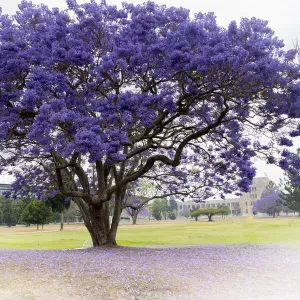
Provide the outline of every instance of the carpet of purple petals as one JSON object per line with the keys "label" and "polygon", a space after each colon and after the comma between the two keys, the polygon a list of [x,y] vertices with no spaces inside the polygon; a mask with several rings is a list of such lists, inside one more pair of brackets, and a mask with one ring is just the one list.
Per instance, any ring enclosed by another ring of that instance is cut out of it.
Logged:
{"label": "carpet of purple petals", "polygon": [[300,249],[281,246],[261,246],[241,245],[239,246],[205,246],[174,248],[136,248],[118,247],[110,249],[95,249],[56,251],[30,251],[0,250],[0,299],[18,300],[87,299],[144,299],[265,299],[300,299]]}

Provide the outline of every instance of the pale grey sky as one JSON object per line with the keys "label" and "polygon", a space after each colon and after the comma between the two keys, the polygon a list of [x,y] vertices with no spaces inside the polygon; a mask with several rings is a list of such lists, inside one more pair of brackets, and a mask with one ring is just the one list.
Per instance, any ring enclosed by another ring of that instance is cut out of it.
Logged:
{"label": "pale grey sky", "polygon": [[[218,24],[225,27],[233,20],[239,21],[244,17],[248,18],[255,17],[269,21],[269,26],[275,31],[275,35],[284,40],[287,48],[291,48],[297,37],[300,43],[300,19],[299,15],[300,9],[300,0],[287,0],[283,1],[265,0],[239,1],[241,0],[225,0],[227,1],[215,0],[156,0],[155,2],[159,4],[165,4],[168,6],[181,6],[190,9],[191,13],[202,12],[214,12],[217,17]],[[271,179],[277,182],[282,173],[280,169],[274,166],[269,166],[262,162],[256,162],[258,170],[258,176],[266,175]],[[4,13],[12,14],[17,10],[17,6],[22,0],[0,0],[0,5]],[[32,0],[33,3],[43,3],[52,7],[66,8],[65,0]],[[0,176],[0,182],[5,183],[9,183],[13,178],[6,176]],[[119,0],[106,0],[110,4],[120,5],[124,1]],[[127,2],[142,3],[147,0],[133,0]],[[88,2],[83,0],[79,0],[78,3]]]}

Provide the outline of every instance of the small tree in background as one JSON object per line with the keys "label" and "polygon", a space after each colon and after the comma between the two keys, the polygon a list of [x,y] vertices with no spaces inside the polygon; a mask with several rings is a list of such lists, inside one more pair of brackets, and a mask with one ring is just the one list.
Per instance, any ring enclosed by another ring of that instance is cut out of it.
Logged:
{"label": "small tree in background", "polygon": [[3,202],[2,211],[2,215],[3,213],[2,219],[3,223],[5,223],[8,227],[15,226],[18,220],[18,215],[17,217],[16,209],[15,200],[9,198],[7,199],[3,199],[2,204]]}
{"label": "small tree in background", "polygon": [[43,229],[43,225],[50,222],[53,218],[53,214],[52,209],[45,204],[45,202],[37,200],[32,200],[25,208],[22,213],[21,216],[21,221],[25,223],[26,224],[36,224],[37,226],[37,230],[39,229],[39,225],[42,225],[42,229]]}
{"label": "small tree in background", "polygon": [[266,213],[275,217],[276,213],[278,213],[284,209],[285,205],[285,203],[282,197],[282,193],[277,190],[273,187],[267,187],[263,192],[261,196],[261,199],[257,200],[254,205],[254,210],[262,213]]}
{"label": "small tree in background", "polygon": [[[299,172],[286,172],[286,180],[283,184],[283,192],[281,193],[281,197],[283,201],[284,201],[286,206],[285,211],[287,214],[290,210],[291,211],[297,212],[300,218],[300,191]],[[297,154],[294,154],[295,160],[297,159],[300,160],[300,149],[298,149]],[[299,57],[299,61],[300,59],[300,54],[299,45],[297,41],[297,49]]]}
{"label": "small tree in background", "polygon": [[165,200],[156,199],[152,204],[151,207],[151,213],[154,218],[158,221],[162,219],[163,214],[166,210],[166,207]]}
{"label": "small tree in background", "polygon": [[200,215],[206,215],[208,217],[208,221],[213,221],[212,218],[215,215],[226,215],[230,214],[230,210],[227,208],[202,208],[204,209],[200,209],[193,211],[193,215],[196,216],[197,214],[199,218]]}
{"label": "small tree in background", "polygon": [[53,197],[48,198],[45,202],[48,207],[52,207],[51,208],[54,213],[60,213],[60,216],[61,226],[60,230],[63,230],[64,218],[64,211],[68,209],[70,206],[70,202],[71,204],[70,198],[65,196],[61,193],[58,193]]}
{"label": "small tree in background", "polygon": [[149,211],[145,206],[147,205],[148,201],[147,199],[140,199],[134,198],[127,201],[125,209],[130,216],[131,216],[133,224],[136,224],[138,216],[138,215],[146,217],[147,215],[148,217],[150,213]]}
{"label": "small tree in background", "polygon": [[198,217],[202,214],[199,212],[199,209],[195,209],[190,212],[190,216],[193,218],[195,218],[195,221],[198,221]]}
{"label": "small tree in background", "polygon": [[170,220],[175,220],[176,218],[176,214],[173,212],[171,212],[171,214],[170,212],[168,216]]}
{"label": "small tree in background", "polygon": [[219,209],[223,209],[224,211],[224,213],[221,213],[222,217],[226,216],[226,215],[230,214],[230,211],[228,207],[225,203],[221,203],[223,204],[218,204],[217,207]]}

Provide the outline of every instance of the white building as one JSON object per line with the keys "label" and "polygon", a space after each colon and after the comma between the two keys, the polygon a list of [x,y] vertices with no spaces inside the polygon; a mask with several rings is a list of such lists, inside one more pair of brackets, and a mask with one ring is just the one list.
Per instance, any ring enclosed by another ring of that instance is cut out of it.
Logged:
{"label": "white building", "polygon": [[11,186],[10,184],[1,184],[0,182],[0,195],[1,195],[5,192],[9,190]]}
{"label": "white building", "polygon": [[232,215],[241,215],[245,216],[253,214],[253,207],[256,200],[260,199],[262,193],[269,184],[272,181],[266,177],[258,177],[254,179],[252,184],[250,187],[250,193],[244,193],[239,197],[232,195],[225,196],[225,199],[223,199],[219,196],[209,198],[199,203],[192,201],[187,201],[178,203],[178,215],[183,216],[185,211],[189,211],[196,208],[215,208],[222,204],[227,206],[230,210]]}

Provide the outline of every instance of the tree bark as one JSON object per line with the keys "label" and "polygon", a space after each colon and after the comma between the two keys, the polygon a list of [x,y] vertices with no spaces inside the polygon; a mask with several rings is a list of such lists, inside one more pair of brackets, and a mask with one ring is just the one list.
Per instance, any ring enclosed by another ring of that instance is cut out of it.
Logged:
{"label": "tree bark", "polygon": [[109,245],[109,229],[105,221],[105,211],[103,203],[99,206],[90,206],[90,223],[87,227],[91,236],[94,248],[95,247],[99,247],[107,245]]}
{"label": "tree bark", "polygon": [[137,216],[133,215],[132,217],[133,223],[131,224],[136,225],[137,220]]}
{"label": "tree bark", "polygon": [[213,215],[208,215],[208,221],[213,221],[212,218]]}
{"label": "tree bark", "polygon": [[60,231],[63,231],[64,221],[64,214],[62,209],[61,214],[61,220],[60,225],[61,223]]}
{"label": "tree bark", "polygon": [[116,241],[116,237],[117,231],[119,224],[122,211],[122,202],[124,198],[126,190],[126,186],[125,188],[117,190],[117,191],[115,194],[115,204],[113,217],[111,227],[109,231],[109,234],[108,245],[111,246],[117,245]]}

